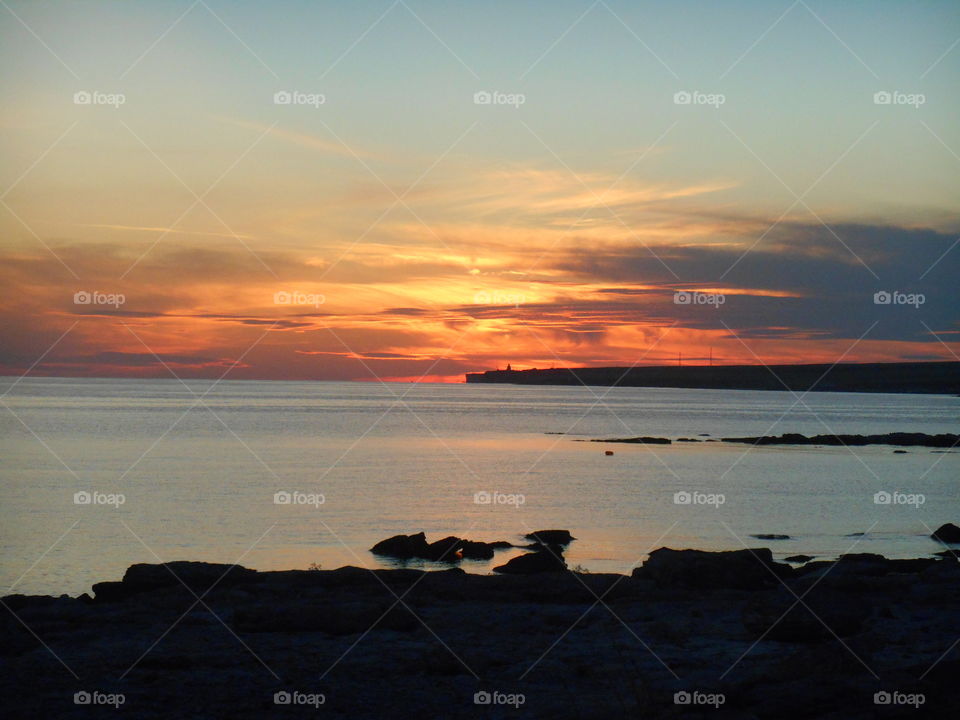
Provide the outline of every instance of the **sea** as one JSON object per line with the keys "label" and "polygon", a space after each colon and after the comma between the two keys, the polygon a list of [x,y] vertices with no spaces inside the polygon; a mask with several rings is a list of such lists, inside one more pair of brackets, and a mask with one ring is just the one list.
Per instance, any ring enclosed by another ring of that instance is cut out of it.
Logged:
{"label": "sea", "polygon": [[[119,580],[130,564],[182,560],[234,563],[260,570],[403,566],[369,552],[383,538],[424,531],[429,541],[448,536],[525,545],[524,535],[540,529],[568,529],[575,537],[566,554],[568,565],[585,571],[628,573],[658,547],[722,550],[769,547],[779,559],[799,553],[827,559],[844,553],[870,552],[892,557],[922,557],[943,549],[928,536],[942,522],[960,523],[960,450],[880,447],[753,446],[720,442],[719,438],[764,435],[960,431],[960,398],[954,396],[762,391],[406,383],[29,378],[0,378],[0,581],[5,593],[81,595],[101,580]],[[464,571],[484,574],[523,550],[507,548],[492,561],[462,561]],[[595,443],[590,440],[639,436],[671,438],[670,445]],[[448,565],[417,561],[405,565],[431,569]],[[787,535],[787,539],[757,539],[760,534]]]}

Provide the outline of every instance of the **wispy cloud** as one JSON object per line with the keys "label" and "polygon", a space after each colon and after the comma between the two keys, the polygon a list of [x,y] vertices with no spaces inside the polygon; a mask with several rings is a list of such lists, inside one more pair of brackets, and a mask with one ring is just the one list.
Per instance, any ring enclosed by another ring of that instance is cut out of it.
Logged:
{"label": "wispy cloud", "polygon": [[347,147],[335,138],[329,139],[297,131],[285,129],[278,126],[271,126],[254,121],[235,118],[222,118],[227,122],[239,127],[250,129],[285,141],[323,153],[347,157],[375,158],[381,155],[364,148],[351,145]]}
{"label": "wispy cloud", "polygon": [[228,238],[239,238],[251,240],[257,239],[253,236],[238,233],[236,234],[189,230],[181,228],[167,227],[134,226],[128,225],[106,224],[78,224],[78,227],[84,227],[115,230],[145,232],[161,234],[170,234],[196,236],[204,236]]}

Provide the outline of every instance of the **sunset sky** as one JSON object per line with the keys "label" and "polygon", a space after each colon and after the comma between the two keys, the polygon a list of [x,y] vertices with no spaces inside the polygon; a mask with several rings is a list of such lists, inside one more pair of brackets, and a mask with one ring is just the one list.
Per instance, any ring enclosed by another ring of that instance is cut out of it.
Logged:
{"label": "sunset sky", "polygon": [[[417,379],[462,381],[464,372],[496,368],[676,363],[719,363],[952,360],[960,353],[960,4],[953,2],[389,2],[5,2],[0,8],[0,281],[0,374],[95,376],[309,379]],[[676,304],[677,290],[722,295],[722,304]],[[875,304],[877,292],[920,294],[923,303]]]}

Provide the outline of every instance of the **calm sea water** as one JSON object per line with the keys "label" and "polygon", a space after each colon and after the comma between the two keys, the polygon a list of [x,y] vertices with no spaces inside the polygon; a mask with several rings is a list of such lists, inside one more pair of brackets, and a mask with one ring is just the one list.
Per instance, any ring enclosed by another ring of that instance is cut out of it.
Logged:
{"label": "calm sea water", "polygon": [[[575,440],[612,436],[715,437],[783,433],[960,432],[960,397],[813,393],[798,404],[793,394],[776,392],[475,385],[197,381],[4,378],[0,385],[8,409],[0,409],[0,540],[3,552],[0,582],[6,592],[79,594],[96,581],[119,578],[130,563],[180,559],[233,562],[260,569],[382,565],[367,549],[389,535],[424,530],[432,540],[451,534],[481,540],[519,540],[523,533],[542,528],[567,528],[579,539],[570,546],[568,561],[589,570],[626,572],[658,546],[722,549],[769,546],[781,557],[799,552],[826,557],[849,551],[877,552],[893,557],[921,556],[939,549],[927,536],[941,522],[960,522],[960,456],[911,447],[909,454],[893,454],[893,448],[756,448],[709,442],[655,446],[592,444]],[[77,492],[124,496],[123,505],[74,503]],[[875,504],[877,491],[906,493],[901,504]],[[287,492],[316,504],[276,504],[277,492]],[[786,533],[793,539],[773,542],[751,539],[752,533]],[[676,494],[687,492],[714,504],[676,503]],[[463,563],[470,572],[489,572],[492,563]],[[477,504],[475,493],[489,493],[501,502]]]}

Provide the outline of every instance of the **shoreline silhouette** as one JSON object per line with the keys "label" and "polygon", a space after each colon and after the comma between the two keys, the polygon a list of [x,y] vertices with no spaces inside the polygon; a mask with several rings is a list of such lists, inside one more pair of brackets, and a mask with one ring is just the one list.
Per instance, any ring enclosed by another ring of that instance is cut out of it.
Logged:
{"label": "shoreline silhouette", "polygon": [[840,392],[960,394],[960,362],[897,362],[893,363],[863,363],[764,365],[723,365],[559,368],[516,370],[512,368],[465,374],[466,383],[504,383],[542,385],[577,385],[709,389],[726,389],[813,392]]}

